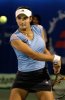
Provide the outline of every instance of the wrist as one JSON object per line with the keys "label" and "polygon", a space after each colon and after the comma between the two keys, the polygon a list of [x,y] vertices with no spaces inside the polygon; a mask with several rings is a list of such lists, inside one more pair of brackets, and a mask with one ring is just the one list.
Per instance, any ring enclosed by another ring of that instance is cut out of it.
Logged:
{"label": "wrist", "polygon": [[55,55],[54,54],[53,63],[58,63],[56,62],[60,61],[61,57],[57,55]]}

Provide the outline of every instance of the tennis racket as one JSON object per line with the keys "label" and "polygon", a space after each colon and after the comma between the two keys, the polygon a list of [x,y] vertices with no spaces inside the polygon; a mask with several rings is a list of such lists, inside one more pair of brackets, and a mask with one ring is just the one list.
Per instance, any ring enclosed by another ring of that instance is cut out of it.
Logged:
{"label": "tennis racket", "polygon": [[51,77],[52,81],[52,86],[55,98],[55,100],[64,100],[65,96],[65,76],[60,74],[55,74],[57,75],[54,75]]}

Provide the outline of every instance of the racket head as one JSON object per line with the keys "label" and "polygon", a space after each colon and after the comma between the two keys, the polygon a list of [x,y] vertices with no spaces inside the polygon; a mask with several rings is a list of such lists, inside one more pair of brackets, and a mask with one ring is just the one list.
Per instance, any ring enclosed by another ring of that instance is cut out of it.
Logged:
{"label": "racket head", "polygon": [[51,78],[52,82],[52,86],[54,94],[56,100],[61,100],[62,97],[62,99],[65,98],[65,76],[64,76],[60,74],[56,74],[58,75],[53,75]]}

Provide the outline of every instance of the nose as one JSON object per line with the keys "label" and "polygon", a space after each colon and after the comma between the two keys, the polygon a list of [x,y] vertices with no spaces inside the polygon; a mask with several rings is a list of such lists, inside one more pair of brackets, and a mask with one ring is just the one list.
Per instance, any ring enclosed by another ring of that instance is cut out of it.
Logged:
{"label": "nose", "polygon": [[20,23],[23,27],[25,24],[25,20],[23,19],[21,19]]}
{"label": "nose", "polygon": [[23,21],[26,19],[22,18],[20,19]]}
{"label": "nose", "polygon": [[25,23],[25,20],[21,18],[19,21],[22,25],[23,24]]}

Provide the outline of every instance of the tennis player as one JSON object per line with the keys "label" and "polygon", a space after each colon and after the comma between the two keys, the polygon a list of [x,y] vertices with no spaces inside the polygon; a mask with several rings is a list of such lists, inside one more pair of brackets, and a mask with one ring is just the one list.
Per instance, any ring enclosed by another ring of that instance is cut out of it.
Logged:
{"label": "tennis player", "polygon": [[[10,99],[8,100],[25,100],[29,92],[34,92],[37,96],[38,100],[54,100],[54,96],[53,95],[51,83],[48,71],[45,65],[45,62],[49,61],[53,63],[58,63],[55,65],[60,66],[60,61],[61,61],[60,59],[61,57],[57,55],[51,55],[51,53],[47,50],[45,45],[44,36],[42,34],[42,30],[38,27],[36,25],[32,25],[32,27],[30,24],[32,20],[32,11],[29,9],[25,7],[20,7],[18,8],[17,9],[15,13],[16,20],[18,27],[18,29],[11,35],[10,39],[11,45],[13,48],[18,60],[18,70],[16,76],[16,77],[12,86],[11,92],[10,95]],[[59,66],[57,70],[58,72],[59,68]],[[56,71],[56,68],[55,69]]]}

